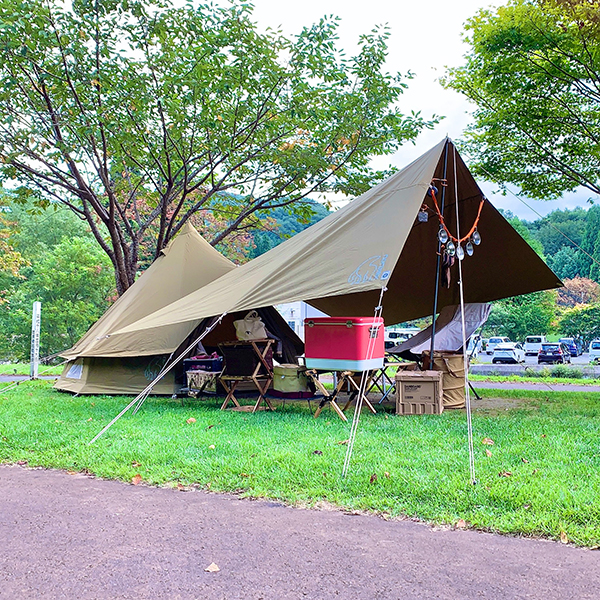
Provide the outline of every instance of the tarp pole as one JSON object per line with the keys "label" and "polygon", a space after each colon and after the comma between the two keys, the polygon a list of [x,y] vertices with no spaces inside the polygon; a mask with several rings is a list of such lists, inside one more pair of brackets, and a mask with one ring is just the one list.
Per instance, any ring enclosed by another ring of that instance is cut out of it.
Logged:
{"label": "tarp pole", "polygon": [[[458,263],[459,280],[460,302],[462,334],[463,365],[465,377],[465,398],[467,422],[468,451],[469,457],[469,465],[471,484],[476,485],[474,450],[473,443],[472,416],[470,397],[470,388],[469,375],[466,334],[464,292],[463,279],[462,260],[457,259]],[[459,207],[457,183],[456,162],[456,151],[455,148],[453,154],[455,171],[454,174],[454,181],[456,212],[458,245],[460,245],[460,238]]]}
{"label": "tarp pole", "polygon": [[[430,360],[429,369],[432,370],[434,362],[434,352],[436,328],[436,317],[438,310],[438,301],[442,252],[441,248],[442,244],[438,238],[438,243],[436,267],[435,284],[434,301],[432,319],[432,331],[430,349]],[[449,139],[447,139],[444,151],[444,165],[442,179],[446,180],[447,174],[447,164]],[[441,204],[440,209],[441,214],[444,214],[446,187],[442,182]]]}

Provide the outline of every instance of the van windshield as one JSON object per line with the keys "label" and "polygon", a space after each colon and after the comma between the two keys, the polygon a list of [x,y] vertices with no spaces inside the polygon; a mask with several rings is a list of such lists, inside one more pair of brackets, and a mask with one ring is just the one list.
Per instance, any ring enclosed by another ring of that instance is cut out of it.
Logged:
{"label": "van windshield", "polygon": [[596,342],[592,342],[592,346],[591,344],[592,349],[596,350],[600,349],[600,341]]}
{"label": "van windshield", "polygon": [[536,343],[534,344],[540,343],[542,342],[542,338],[538,336],[539,337],[533,336],[531,336],[526,338],[526,343]]}
{"label": "van windshield", "polygon": [[573,344],[574,342],[573,338],[562,338],[558,341],[561,343],[569,344]]}

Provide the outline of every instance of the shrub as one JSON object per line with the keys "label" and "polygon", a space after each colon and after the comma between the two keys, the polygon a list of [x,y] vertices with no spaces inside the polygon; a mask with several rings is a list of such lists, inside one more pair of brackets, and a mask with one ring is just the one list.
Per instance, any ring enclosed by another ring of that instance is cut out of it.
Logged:
{"label": "shrub", "polygon": [[570,367],[565,365],[557,365],[552,368],[551,373],[552,377],[565,378],[583,378],[583,373],[581,369],[577,368]]}

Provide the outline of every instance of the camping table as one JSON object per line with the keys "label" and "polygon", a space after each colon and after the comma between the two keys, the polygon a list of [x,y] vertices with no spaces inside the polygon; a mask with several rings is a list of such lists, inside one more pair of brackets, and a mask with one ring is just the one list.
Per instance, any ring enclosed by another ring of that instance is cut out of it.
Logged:
{"label": "camping table", "polygon": [[273,371],[271,358],[272,352],[271,346],[276,342],[272,339],[224,342],[218,345],[225,359],[224,369],[220,375],[219,380],[228,394],[220,409],[225,410],[231,400],[237,408],[241,407],[235,396],[235,391],[239,383],[245,381],[252,381],[259,392],[259,397],[252,411],[254,413],[259,409],[260,403],[264,401],[270,410],[275,410],[270,401],[265,395],[273,379]]}
{"label": "camping table", "polygon": [[[329,403],[334,410],[343,421],[347,422],[347,418],[344,413],[350,403],[358,394],[360,389],[353,377],[356,374],[352,371],[347,371],[339,372],[337,384],[332,393],[324,387],[318,378],[319,373],[330,372],[333,371],[323,371],[315,369],[308,369],[306,374],[313,382],[319,391],[322,393],[323,397],[313,416],[317,418],[326,404]],[[336,401],[338,396],[342,391],[346,384],[353,389],[353,395],[348,401],[342,410]],[[363,395],[363,400],[372,413],[376,415],[376,411],[365,395]]]}

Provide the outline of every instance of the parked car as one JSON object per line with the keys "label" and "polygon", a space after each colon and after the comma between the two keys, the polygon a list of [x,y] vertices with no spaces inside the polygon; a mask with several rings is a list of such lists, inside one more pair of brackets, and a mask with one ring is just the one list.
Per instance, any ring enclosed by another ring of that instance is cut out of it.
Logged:
{"label": "parked car", "polygon": [[558,342],[554,343],[543,343],[538,355],[538,364],[545,363],[571,363],[571,356],[570,349],[565,344]]}
{"label": "parked car", "polygon": [[525,355],[528,356],[537,356],[541,348],[542,344],[546,342],[545,336],[541,335],[531,335],[526,337],[524,345]]}
{"label": "parked car", "polygon": [[486,347],[486,353],[489,355],[493,355],[494,349],[497,344],[510,342],[511,340],[507,337],[489,337]]}
{"label": "parked car", "polygon": [[513,342],[504,342],[496,345],[494,349],[492,362],[493,364],[502,363],[520,363],[525,361],[525,353],[521,344]]}
{"label": "parked car", "polygon": [[595,339],[591,341],[589,347],[590,361],[595,362],[600,360],[600,339]]}
{"label": "parked car", "polygon": [[576,357],[582,354],[583,351],[581,343],[578,339],[570,337],[566,338],[560,338],[558,343],[563,343],[568,347],[571,356]]}

